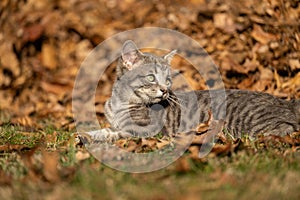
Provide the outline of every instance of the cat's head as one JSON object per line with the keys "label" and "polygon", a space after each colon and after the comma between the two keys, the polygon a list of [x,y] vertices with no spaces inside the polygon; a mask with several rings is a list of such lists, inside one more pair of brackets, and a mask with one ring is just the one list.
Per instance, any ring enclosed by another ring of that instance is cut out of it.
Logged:
{"label": "cat's head", "polygon": [[171,69],[170,64],[173,57],[176,53],[175,50],[163,56],[158,56],[153,54],[140,52],[132,40],[129,40],[124,43],[122,50],[121,56],[118,63],[117,70],[117,80],[122,80],[123,86],[129,91],[130,95],[130,100],[137,103],[147,103],[145,104],[157,103],[169,97],[169,93],[172,85],[171,74]]}

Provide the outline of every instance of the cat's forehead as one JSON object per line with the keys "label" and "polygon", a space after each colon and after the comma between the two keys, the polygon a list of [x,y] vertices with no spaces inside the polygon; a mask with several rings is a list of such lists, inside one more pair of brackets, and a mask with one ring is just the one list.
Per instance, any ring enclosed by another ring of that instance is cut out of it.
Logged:
{"label": "cat's forehead", "polygon": [[144,64],[155,64],[163,66],[168,66],[168,64],[167,60],[159,56],[157,56],[153,54],[148,53],[144,53]]}
{"label": "cat's forehead", "polygon": [[141,72],[139,73],[146,74],[150,74],[148,73],[155,74],[163,74],[168,75],[170,72],[170,67],[165,64],[164,64],[157,62],[155,63],[143,63],[142,66],[140,66],[137,70]]}

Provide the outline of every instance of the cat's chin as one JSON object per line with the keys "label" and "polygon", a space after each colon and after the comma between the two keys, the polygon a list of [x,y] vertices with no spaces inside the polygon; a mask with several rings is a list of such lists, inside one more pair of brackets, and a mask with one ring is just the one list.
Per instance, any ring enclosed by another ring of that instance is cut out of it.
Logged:
{"label": "cat's chin", "polygon": [[164,100],[165,99],[159,98],[155,98],[154,101],[153,99],[151,103],[158,103]]}
{"label": "cat's chin", "polygon": [[168,100],[166,98],[162,97],[155,97],[157,98],[153,98],[150,103],[151,104],[155,104]]}

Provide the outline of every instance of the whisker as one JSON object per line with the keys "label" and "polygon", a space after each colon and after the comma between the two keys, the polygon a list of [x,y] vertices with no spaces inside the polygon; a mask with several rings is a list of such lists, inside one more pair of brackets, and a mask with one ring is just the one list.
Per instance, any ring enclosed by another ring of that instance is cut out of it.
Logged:
{"label": "whisker", "polygon": [[[174,96],[170,95],[169,98],[172,99],[177,102],[180,103],[180,99],[176,96]],[[182,102],[183,102],[183,101],[182,100]]]}
{"label": "whisker", "polygon": [[167,99],[180,106],[181,106],[180,103],[176,101],[176,100],[169,97]]}
{"label": "whisker", "polygon": [[175,99],[180,103],[185,103],[188,101],[186,100],[185,100],[174,95],[175,96],[169,96],[174,99]]}

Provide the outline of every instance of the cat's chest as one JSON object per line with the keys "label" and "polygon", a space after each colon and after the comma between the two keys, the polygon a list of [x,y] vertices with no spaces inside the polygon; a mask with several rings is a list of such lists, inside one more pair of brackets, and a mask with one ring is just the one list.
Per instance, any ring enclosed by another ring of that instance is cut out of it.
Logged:
{"label": "cat's chest", "polygon": [[167,105],[155,104],[151,105],[133,104],[129,103],[127,104],[123,104],[118,102],[114,102],[111,98],[106,102],[105,107],[105,113],[106,117],[111,124],[116,128],[121,128],[119,124],[125,124],[121,122],[127,121],[129,123],[134,124],[138,126],[145,127],[154,124],[159,124],[162,122],[160,121],[165,121],[164,119],[166,116],[167,111],[168,113],[168,107]]}
{"label": "cat's chest", "polygon": [[128,112],[130,117],[134,123],[140,126],[148,126],[151,124],[156,124],[159,122],[164,121],[166,117],[166,113],[168,112],[168,105],[167,107],[160,104],[155,104],[151,105],[133,105],[129,106]]}

